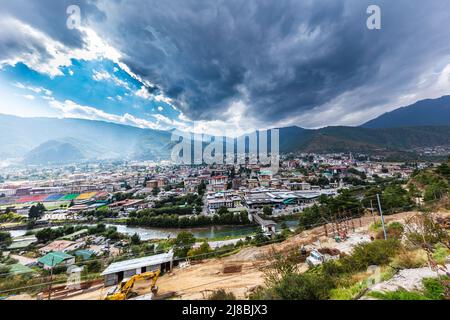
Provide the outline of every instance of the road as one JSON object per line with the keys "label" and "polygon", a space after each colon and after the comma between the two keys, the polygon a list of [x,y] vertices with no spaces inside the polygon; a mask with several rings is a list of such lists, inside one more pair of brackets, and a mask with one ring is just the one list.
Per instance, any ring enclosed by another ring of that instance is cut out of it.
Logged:
{"label": "road", "polygon": [[[239,241],[241,240],[245,240],[245,238],[238,238],[234,239],[224,240],[214,241],[210,241],[208,242],[209,246],[213,249],[221,247],[226,245],[235,244]],[[194,246],[194,248],[198,248],[202,243],[203,242],[197,242]]]}

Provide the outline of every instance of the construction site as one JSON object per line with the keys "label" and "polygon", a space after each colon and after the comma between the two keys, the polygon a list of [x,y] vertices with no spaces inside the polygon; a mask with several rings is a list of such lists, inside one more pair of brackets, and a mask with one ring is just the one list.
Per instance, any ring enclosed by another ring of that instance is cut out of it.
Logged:
{"label": "construction site", "polygon": [[[200,261],[187,261],[167,272],[163,276],[155,275],[148,277],[143,273],[127,283],[122,283],[122,287],[127,285],[131,287],[132,295],[123,296],[118,300],[129,299],[149,300],[168,299],[178,299],[187,300],[206,299],[210,293],[216,290],[223,289],[234,294],[237,299],[246,299],[257,288],[265,283],[264,269],[270,262],[270,253],[275,252],[287,253],[293,250],[304,250],[307,257],[314,250],[328,256],[337,256],[350,253],[355,245],[369,241],[373,235],[369,227],[376,222],[373,216],[364,217],[345,221],[338,224],[327,224],[295,235],[280,243],[264,245],[259,247],[246,247],[234,254],[218,259],[211,259]],[[119,290],[121,285],[105,287],[102,280],[83,283],[80,288],[68,289],[66,285],[53,287],[49,298],[49,292],[44,292],[38,295],[38,299],[84,300],[103,300],[111,295],[112,289]],[[414,216],[418,212],[406,212],[388,216],[384,219],[386,224],[394,222],[403,222],[407,219]],[[299,271],[308,271],[308,263],[303,259],[298,262]],[[335,236],[346,232],[346,240],[336,242]],[[446,219],[450,216],[450,212],[440,212],[439,216]],[[18,299],[19,297],[11,297],[11,299]],[[27,297],[20,296],[20,300]]]}

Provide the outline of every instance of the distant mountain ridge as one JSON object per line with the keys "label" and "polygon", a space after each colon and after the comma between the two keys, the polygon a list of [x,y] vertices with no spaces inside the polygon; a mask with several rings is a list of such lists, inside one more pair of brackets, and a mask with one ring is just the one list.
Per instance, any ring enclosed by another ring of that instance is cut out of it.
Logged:
{"label": "distant mountain ridge", "polygon": [[81,151],[70,143],[62,141],[50,140],[40,145],[29,152],[25,156],[23,162],[24,164],[35,165],[47,164],[50,165],[58,165],[83,161],[85,157]]}
{"label": "distant mountain ridge", "polygon": [[[0,114],[0,159],[16,158],[21,160],[26,164],[41,164],[74,162],[82,160],[164,160],[169,159],[174,142],[171,141],[171,131],[144,129],[131,126],[99,121],[76,119],[38,118],[24,118]],[[394,122],[389,122],[392,127],[370,128],[377,125],[378,118],[360,127],[329,127],[318,129],[306,129],[294,126],[280,129],[280,152],[312,152],[316,153],[335,152],[361,152],[371,154],[411,153],[416,148],[450,145],[450,125],[434,125],[418,126],[406,125],[402,127],[393,126]],[[441,111],[450,101],[450,97],[442,97],[437,103]],[[416,103],[414,108],[420,108],[430,102]],[[408,108],[401,108],[403,113]],[[411,124],[413,120],[405,123]],[[388,126],[387,121],[383,123]]]}
{"label": "distant mountain ridge", "polygon": [[146,129],[141,129],[136,127],[106,122],[76,119],[40,118],[24,118],[0,114],[0,158],[22,158],[33,149],[49,141],[66,142],[79,150],[88,159],[140,159],[156,160],[162,158],[167,158],[170,153],[170,133],[165,131]]}
{"label": "distant mountain ridge", "polygon": [[409,106],[402,107],[390,112],[384,114],[376,118],[365,123],[360,127],[375,129],[401,127],[424,126],[445,126],[450,125],[450,96],[444,96],[437,99],[428,99],[419,101]]}
{"label": "distant mountain ridge", "polygon": [[410,152],[415,148],[448,145],[450,144],[450,126],[435,126],[373,129],[357,127],[329,127],[313,130],[292,127],[287,130],[280,128],[280,152],[311,152],[315,153],[328,152],[354,152],[383,153],[395,151]]}

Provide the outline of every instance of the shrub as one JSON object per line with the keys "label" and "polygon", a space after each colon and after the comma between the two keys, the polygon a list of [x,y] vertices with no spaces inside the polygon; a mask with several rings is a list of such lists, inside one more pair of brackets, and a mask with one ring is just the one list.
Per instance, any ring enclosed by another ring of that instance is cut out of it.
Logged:
{"label": "shrub", "polygon": [[437,244],[435,247],[435,251],[434,251],[432,256],[435,261],[440,264],[445,264],[448,257],[448,248],[441,244]]}
{"label": "shrub", "polygon": [[424,278],[422,281],[425,291],[425,296],[430,299],[435,300],[442,300],[446,298],[446,288],[444,282],[444,281],[448,281],[448,277],[443,277],[442,279],[430,278]]}
{"label": "shrub", "polygon": [[378,232],[382,227],[382,223],[379,221],[376,222],[371,224],[369,228],[370,231],[374,232]]}
{"label": "shrub", "polygon": [[426,264],[427,260],[426,253],[422,250],[414,250],[414,251],[403,249],[393,260],[392,267],[399,269],[407,269],[418,268],[422,267]]}
{"label": "shrub", "polygon": [[385,265],[389,263],[391,258],[396,254],[401,246],[400,242],[394,239],[387,240],[376,240],[372,242],[360,244],[355,247],[351,256],[348,256],[341,259],[344,265],[347,272],[362,271],[367,269],[371,265]]}
{"label": "shrub", "polygon": [[215,291],[208,297],[208,300],[236,300],[236,298],[234,294],[230,292],[227,292],[223,289],[219,289]]}
{"label": "shrub", "polygon": [[390,224],[389,223],[387,230],[387,234],[388,238],[400,239],[402,237],[404,230],[404,225],[398,222],[394,222]]}
{"label": "shrub", "polygon": [[375,292],[370,292],[369,295],[370,296],[377,299],[384,300],[430,300],[422,294],[418,292],[411,292],[403,289],[399,289],[399,290],[391,292],[386,292],[386,293],[374,291]]}
{"label": "shrub", "polygon": [[361,292],[367,288],[367,283],[364,281],[362,281],[347,287],[332,289],[330,293],[330,299],[333,300],[351,300],[358,296]]}
{"label": "shrub", "polygon": [[288,274],[282,278],[278,284],[272,289],[276,297],[283,300],[322,300],[330,298],[330,291],[334,286],[332,279],[321,274],[307,273],[301,274],[291,273],[293,274]]}
{"label": "shrub", "polygon": [[100,261],[98,260],[91,260],[93,261],[88,261],[85,266],[85,272],[88,273],[98,273],[102,269],[102,265]]}

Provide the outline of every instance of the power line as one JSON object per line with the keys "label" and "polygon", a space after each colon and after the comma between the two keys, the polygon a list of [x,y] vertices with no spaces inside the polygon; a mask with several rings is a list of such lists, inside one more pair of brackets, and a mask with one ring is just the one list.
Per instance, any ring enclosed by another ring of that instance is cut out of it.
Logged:
{"label": "power line", "polygon": [[[0,294],[3,293],[19,290],[25,289],[37,286],[41,286],[53,284],[63,283],[67,280],[62,280],[58,281],[45,283],[42,283],[34,285],[27,286],[19,288],[10,289],[8,290],[0,291]],[[189,259],[190,258],[205,256],[205,255],[226,252],[230,250],[228,249],[224,249],[226,250],[221,250],[213,252],[199,254],[191,256],[179,257],[177,257],[177,260]],[[260,243],[260,245],[271,244],[280,242],[279,238],[274,240],[270,240],[265,242]],[[37,279],[42,279],[47,277],[48,276],[45,276],[36,278]],[[89,275],[89,274],[85,276],[86,277],[90,276]]]}

